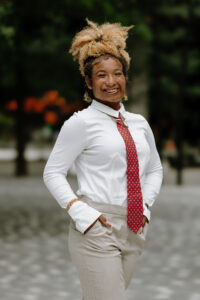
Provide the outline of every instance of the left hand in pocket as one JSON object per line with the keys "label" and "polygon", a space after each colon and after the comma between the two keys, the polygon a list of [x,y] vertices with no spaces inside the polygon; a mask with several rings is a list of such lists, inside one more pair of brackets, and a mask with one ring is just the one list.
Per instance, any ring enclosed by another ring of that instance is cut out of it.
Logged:
{"label": "left hand in pocket", "polygon": [[141,228],[139,229],[137,233],[139,234],[143,233],[143,231],[145,224],[149,222],[146,216],[143,215],[143,224]]}

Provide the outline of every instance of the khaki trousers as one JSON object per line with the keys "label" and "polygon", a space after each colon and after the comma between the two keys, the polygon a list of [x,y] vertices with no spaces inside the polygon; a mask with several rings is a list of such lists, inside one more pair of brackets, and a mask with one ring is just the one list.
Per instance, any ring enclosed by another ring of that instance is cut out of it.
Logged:
{"label": "khaki trousers", "polygon": [[111,228],[106,227],[98,220],[92,228],[85,234],[80,233],[76,228],[74,222],[71,220],[69,229],[68,244],[72,261],[77,269],[83,293],[83,300],[125,300],[125,290],[128,286],[135,270],[136,264],[143,249],[147,229],[147,225],[145,225],[144,232],[140,235],[134,233],[128,228],[126,218],[127,208],[116,205],[97,203],[83,196],[80,200],[84,201],[94,208],[101,212],[106,218],[108,222],[112,224]]}

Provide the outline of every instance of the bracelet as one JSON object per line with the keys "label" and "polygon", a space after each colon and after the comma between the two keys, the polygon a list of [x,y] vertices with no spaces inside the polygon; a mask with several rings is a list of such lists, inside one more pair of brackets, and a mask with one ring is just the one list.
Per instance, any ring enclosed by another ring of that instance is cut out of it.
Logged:
{"label": "bracelet", "polygon": [[73,204],[74,203],[78,201],[80,201],[80,199],[78,198],[76,198],[72,200],[68,203],[66,210],[69,211],[70,208]]}

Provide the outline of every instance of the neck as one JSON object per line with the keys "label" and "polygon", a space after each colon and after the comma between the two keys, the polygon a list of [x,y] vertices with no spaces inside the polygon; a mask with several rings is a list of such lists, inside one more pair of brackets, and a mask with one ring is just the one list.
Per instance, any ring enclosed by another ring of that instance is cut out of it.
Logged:
{"label": "neck", "polygon": [[121,99],[119,102],[111,102],[98,99],[95,98],[95,100],[103,104],[108,106],[113,109],[118,111],[120,108]]}

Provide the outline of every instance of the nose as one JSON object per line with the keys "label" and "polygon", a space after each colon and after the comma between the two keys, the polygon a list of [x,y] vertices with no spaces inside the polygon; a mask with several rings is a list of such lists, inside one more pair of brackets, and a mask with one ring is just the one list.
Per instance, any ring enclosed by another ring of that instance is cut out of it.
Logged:
{"label": "nose", "polygon": [[107,77],[106,83],[108,86],[112,86],[115,85],[115,80],[114,76],[110,75]]}

